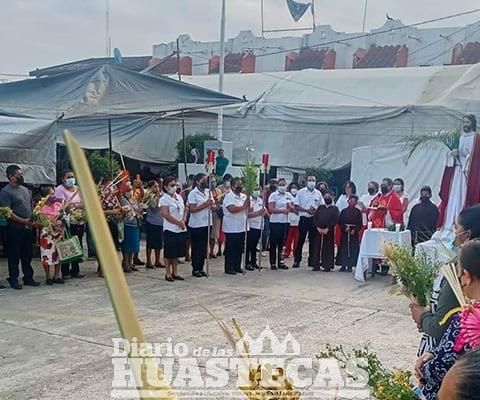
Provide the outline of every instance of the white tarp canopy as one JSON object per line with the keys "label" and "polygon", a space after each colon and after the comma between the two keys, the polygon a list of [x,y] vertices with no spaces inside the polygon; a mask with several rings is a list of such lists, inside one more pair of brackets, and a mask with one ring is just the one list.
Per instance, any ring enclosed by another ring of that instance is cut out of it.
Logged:
{"label": "white tarp canopy", "polygon": [[[480,65],[431,67],[340,70],[306,70],[294,72],[225,75],[225,92],[240,97],[245,95],[251,102],[227,114],[231,117],[224,119],[224,139],[234,143],[234,163],[242,163],[246,156],[245,147],[251,140],[257,153],[270,152],[272,165],[302,168],[313,165],[331,169],[339,169],[349,165],[353,148],[365,145],[393,144],[403,141],[405,136],[458,127],[461,115],[466,112],[480,113]],[[216,76],[193,76],[185,80],[207,88],[215,88],[217,84]],[[189,123],[191,130],[212,131],[213,121],[192,119]]]}
{"label": "white tarp canopy", "polygon": [[[63,129],[70,129],[84,148],[96,149],[109,148],[108,122],[111,121],[113,150],[132,158],[147,161],[171,161],[180,131],[177,122],[171,124],[177,131],[172,135],[166,124],[161,127],[157,122],[170,113],[185,110],[206,109],[210,107],[240,103],[240,99],[164,77],[145,75],[110,64],[52,76],[9,83],[0,85],[0,165],[13,162],[38,168],[34,175],[27,175],[27,182],[32,183],[54,182],[56,153],[55,143],[63,141]],[[38,157],[39,151],[49,155]]]}
{"label": "white tarp canopy", "polygon": [[379,183],[386,177],[393,179],[402,178],[405,183],[405,191],[410,195],[411,199],[419,198],[421,186],[427,185],[432,188],[432,200],[439,205],[440,200],[438,195],[442,176],[447,159],[448,148],[440,144],[436,144],[427,148],[422,148],[415,151],[410,159],[406,161],[402,143],[397,146],[386,145],[376,146],[365,146],[356,148],[352,151],[351,174],[351,180],[355,182],[360,195],[366,192],[368,182],[373,180]]}

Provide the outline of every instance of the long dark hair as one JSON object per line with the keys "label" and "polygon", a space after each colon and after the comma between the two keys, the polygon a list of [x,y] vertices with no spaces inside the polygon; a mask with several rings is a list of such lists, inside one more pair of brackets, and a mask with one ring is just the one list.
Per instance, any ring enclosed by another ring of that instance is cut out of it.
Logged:
{"label": "long dark hair", "polygon": [[202,178],[206,177],[206,174],[204,173],[199,173],[194,177],[193,184],[193,188],[199,187],[198,186],[199,182]]}
{"label": "long dark hair", "polygon": [[471,122],[471,127],[473,132],[475,132],[477,129],[477,120],[475,116],[476,115],[471,114],[467,114],[462,117],[470,120]]}
{"label": "long dark hair", "polygon": [[459,254],[459,263],[462,268],[467,271],[478,279],[480,279],[480,239],[468,240],[461,248]]}
{"label": "long dark hair", "polygon": [[480,350],[467,352],[456,362],[453,368],[455,368],[455,376],[458,377],[455,389],[455,398],[458,400],[468,400],[477,399],[480,392],[480,377],[479,373],[480,369]]}
{"label": "long dark hair", "polygon": [[475,204],[464,209],[460,212],[457,218],[458,224],[462,226],[465,231],[470,231],[470,239],[480,238],[480,204]]}
{"label": "long dark hair", "polygon": [[357,191],[355,183],[351,181],[346,181],[343,186],[343,194],[346,194],[346,190],[347,186],[350,186],[352,189],[352,194],[356,194],[356,190]]}

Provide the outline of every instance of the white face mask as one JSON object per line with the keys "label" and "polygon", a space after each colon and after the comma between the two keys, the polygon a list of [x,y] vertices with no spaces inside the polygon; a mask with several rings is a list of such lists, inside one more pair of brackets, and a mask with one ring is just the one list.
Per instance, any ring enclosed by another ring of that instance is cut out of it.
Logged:
{"label": "white face mask", "polygon": [[283,194],[284,193],[286,192],[286,186],[278,186],[278,189],[277,187],[278,192]]}
{"label": "white face mask", "polygon": [[168,193],[172,195],[176,193],[176,189],[178,188],[174,187],[168,187],[167,190]]}
{"label": "white face mask", "polygon": [[393,190],[396,192],[401,192],[402,190],[402,186],[398,184],[394,184],[396,185],[393,185]]}
{"label": "white face mask", "polygon": [[291,194],[295,196],[298,192],[299,191],[295,188],[292,188],[291,190]]}
{"label": "white face mask", "polygon": [[314,181],[308,181],[307,184],[307,188],[311,190],[313,190],[315,188],[316,182]]}

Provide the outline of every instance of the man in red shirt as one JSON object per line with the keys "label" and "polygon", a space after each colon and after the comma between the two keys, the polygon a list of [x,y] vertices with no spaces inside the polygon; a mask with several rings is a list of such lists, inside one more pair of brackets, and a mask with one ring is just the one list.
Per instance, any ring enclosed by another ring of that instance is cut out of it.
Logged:
{"label": "man in red shirt", "polygon": [[393,224],[403,224],[404,220],[403,219],[404,211],[402,203],[399,197],[393,190],[393,181],[389,178],[384,178],[380,187],[381,191],[372,201],[370,205],[371,210],[369,214],[369,219],[372,223],[372,228],[386,228]]}

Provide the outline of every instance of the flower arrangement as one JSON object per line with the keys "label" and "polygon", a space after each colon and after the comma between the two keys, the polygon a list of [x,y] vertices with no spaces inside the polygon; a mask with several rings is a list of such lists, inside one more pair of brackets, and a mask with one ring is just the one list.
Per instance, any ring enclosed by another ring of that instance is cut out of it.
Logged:
{"label": "flower arrangement", "polygon": [[460,313],[460,333],[455,343],[454,350],[460,352],[463,348],[468,347],[473,351],[480,348],[480,302],[475,302],[468,305],[466,305]]}
{"label": "flower arrangement", "polygon": [[9,207],[0,207],[0,219],[5,219],[5,220],[9,219],[12,213],[12,209]]}
{"label": "flower arrangement", "polygon": [[32,220],[37,222],[45,229],[50,233],[54,233],[54,226],[50,218],[42,212],[42,208],[44,207],[48,200],[49,196],[44,196],[46,197],[41,198],[36,205],[33,210],[32,215]]}
{"label": "flower arrangement", "polygon": [[412,375],[411,372],[402,370],[390,370],[385,367],[379,359],[377,355],[369,350],[368,347],[358,350],[353,350],[352,353],[347,353],[342,346],[332,347],[327,344],[327,350],[316,357],[322,359],[329,358],[333,358],[340,362],[341,366],[346,370],[347,364],[350,360],[362,360],[362,363],[356,363],[356,367],[365,371],[368,376],[368,386],[371,390],[373,397],[379,400],[414,400],[418,398],[415,395],[413,386],[410,381]]}
{"label": "flower arrangement", "polygon": [[385,243],[382,250],[383,254],[392,267],[392,273],[396,278],[398,283],[401,288],[403,293],[423,307],[427,306],[432,293],[433,285],[441,267],[441,262],[432,262],[424,252],[413,255],[410,248],[389,243]]}

